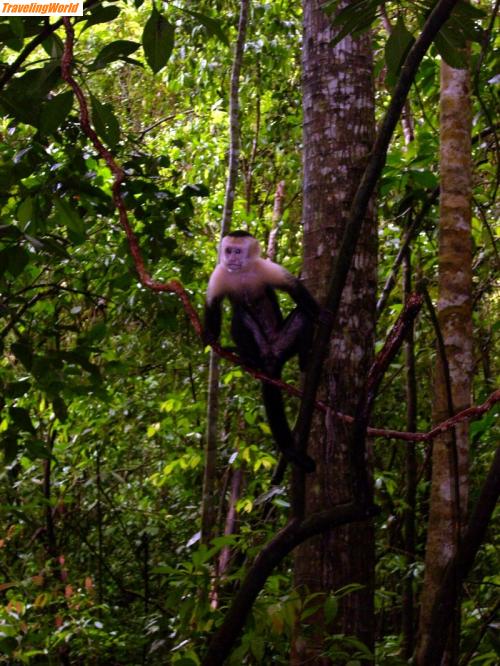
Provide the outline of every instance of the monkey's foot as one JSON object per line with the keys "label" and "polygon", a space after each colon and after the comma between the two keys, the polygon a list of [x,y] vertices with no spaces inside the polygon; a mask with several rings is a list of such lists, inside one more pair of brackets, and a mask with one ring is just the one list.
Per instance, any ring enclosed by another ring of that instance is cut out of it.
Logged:
{"label": "monkey's foot", "polygon": [[287,461],[292,463],[304,470],[304,472],[309,473],[313,473],[316,469],[316,465],[313,459],[305,453],[301,453],[292,448],[282,449],[282,452]]}

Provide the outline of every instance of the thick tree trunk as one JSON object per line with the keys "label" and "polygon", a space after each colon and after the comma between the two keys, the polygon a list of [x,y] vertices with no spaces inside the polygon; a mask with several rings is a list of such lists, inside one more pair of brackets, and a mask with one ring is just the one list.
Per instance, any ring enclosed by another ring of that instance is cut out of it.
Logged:
{"label": "thick tree trunk", "polygon": [[[435,422],[443,421],[453,412],[463,410],[470,405],[472,371],[473,367],[471,306],[472,276],[471,266],[472,254],[470,221],[471,186],[470,130],[471,120],[468,70],[454,70],[443,62],[441,70],[441,150],[440,160],[441,180],[439,258],[439,282],[438,319],[447,359],[437,358],[433,417]],[[465,519],[468,484],[468,426],[465,422],[435,439],[433,448],[431,500],[426,553],[424,586],[422,590],[417,663],[425,666],[422,660],[432,623],[431,611],[447,565],[457,549]],[[458,622],[454,622],[443,664],[455,663],[454,650],[459,637]]]}
{"label": "thick tree trunk", "polygon": [[[320,8],[320,0],[304,0],[303,92],[304,122],[304,274],[308,286],[321,302],[324,298],[333,258],[338,250],[347,214],[374,138],[374,112],[371,47],[368,35],[355,40],[349,37],[332,49],[331,42],[333,34],[329,19]],[[328,361],[325,365],[320,395],[344,413],[353,413],[372,358],[376,283],[376,228],[372,209],[366,220],[343,294],[338,326],[332,337]],[[295,585],[302,591],[330,593],[348,584],[359,583],[363,589],[343,597],[335,632],[355,636],[371,647],[373,643],[373,527],[368,522],[336,529],[301,545],[295,553]],[[348,450],[350,432],[347,426],[328,417],[316,415],[313,423],[309,452],[317,463],[317,473],[307,479],[307,512],[317,511],[352,499]],[[321,614],[307,621],[317,626],[316,636],[297,628],[291,663],[330,664],[331,660],[318,656],[326,649],[322,637],[324,622]]]}

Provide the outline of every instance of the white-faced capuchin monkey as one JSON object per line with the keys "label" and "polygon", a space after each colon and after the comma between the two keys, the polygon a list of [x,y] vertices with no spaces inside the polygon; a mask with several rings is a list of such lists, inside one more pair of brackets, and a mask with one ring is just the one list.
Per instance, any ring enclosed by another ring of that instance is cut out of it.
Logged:
{"label": "white-faced capuchin monkey", "polygon": [[[256,238],[246,231],[235,231],[225,236],[222,242],[218,264],[210,277],[206,296],[204,341],[207,345],[218,341],[220,335],[222,314],[221,305],[224,298],[228,296],[233,308],[231,333],[239,355],[247,365],[277,379],[281,378],[281,370],[288,359],[298,353],[300,369],[304,370],[312,341],[314,321],[320,311],[317,303],[302,283],[278,264],[260,257],[260,247]],[[308,472],[315,471],[315,463],[308,455],[295,450],[291,431],[286,416],[281,388],[262,381],[263,401],[272,434],[279,449],[286,459]],[[297,305],[288,316],[284,319],[274,289],[281,289],[288,293]]]}

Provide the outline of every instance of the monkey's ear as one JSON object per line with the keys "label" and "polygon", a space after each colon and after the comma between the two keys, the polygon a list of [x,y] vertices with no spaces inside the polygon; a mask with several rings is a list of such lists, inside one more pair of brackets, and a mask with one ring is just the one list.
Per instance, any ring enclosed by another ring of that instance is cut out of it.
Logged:
{"label": "monkey's ear", "polygon": [[256,238],[252,237],[247,237],[249,238],[245,240],[248,244],[248,249],[247,254],[248,258],[255,259],[260,258],[261,250],[259,242]]}

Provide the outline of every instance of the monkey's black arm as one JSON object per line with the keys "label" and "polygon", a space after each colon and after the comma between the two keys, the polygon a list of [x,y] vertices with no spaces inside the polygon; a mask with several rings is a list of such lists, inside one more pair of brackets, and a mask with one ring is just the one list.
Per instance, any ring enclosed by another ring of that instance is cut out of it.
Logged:
{"label": "monkey's black arm", "polygon": [[294,277],[292,281],[284,288],[299,307],[312,321],[316,320],[320,312],[320,308],[317,302],[304,285],[299,279]]}
{"label": "monkey's black arm", "polygon": [[222,319],[222,298],[214,298],[209,304],[208,300],[205,305],[203,341],[207,345],[217,342],[220,336]]}

